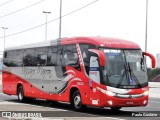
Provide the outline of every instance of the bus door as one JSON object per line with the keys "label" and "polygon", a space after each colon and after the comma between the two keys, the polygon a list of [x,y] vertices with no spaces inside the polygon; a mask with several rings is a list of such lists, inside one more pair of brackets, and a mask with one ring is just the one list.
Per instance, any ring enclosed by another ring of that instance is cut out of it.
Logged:
{"label": "bus door", "polygon": [[89,104],[96,106],[100,105],[100,93],[97,89],[97,88],[100,84],[100,74],[99,63],[98,56],[95,54],[90,56],[89,71],[89,97],[90,95],[89,100]]}

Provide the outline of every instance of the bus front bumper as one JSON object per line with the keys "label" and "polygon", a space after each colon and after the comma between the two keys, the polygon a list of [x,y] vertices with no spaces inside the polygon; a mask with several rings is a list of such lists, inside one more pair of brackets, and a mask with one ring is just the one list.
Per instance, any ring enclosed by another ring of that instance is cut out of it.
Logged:
{"label": "bus front bumper", "polygon": [[133,107],[142,106],[146,106],[148,103],[148,96],[143,96],[139,98],[118,98],[113,96],[111,97],[105,97],[107,98],[103,101],[101,105],[103,106],[110,107]]}

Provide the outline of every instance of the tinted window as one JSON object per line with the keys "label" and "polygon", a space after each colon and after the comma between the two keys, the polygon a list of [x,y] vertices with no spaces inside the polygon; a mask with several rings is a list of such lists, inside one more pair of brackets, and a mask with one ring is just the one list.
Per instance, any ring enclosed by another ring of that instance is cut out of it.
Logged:
{"label": "tinted window", "polygon": [[80,68],[78,58],[77,50],[75,45],[66,45],[65,47],[64,45],[63,52],[63,65],[66,66],[70,66],[75,68],[79,70],[80,70]]}
{"label": "tinted window", "polygon": [[83,58],[84,63],[87,75],[88,73],[89,75],[89,53],[88,49],[94,49],[97,47],[95,45],[85,44],[80,44],[81,53]]}
{"label": "tinted window", "polygon": [[13,57],[12,62],[13,64],[11,65],[16,66],[22,66],[23,64],[23,60],[24,50],[15,50],[13,51],[13,55],[12,59]]}
{"label": "tinted window", "polygon": [[13,65],[12,64],[13,55],[13,51],[7,51],[6,53],[5,51],[4,64],[4,65],[9,66]]}
{"label": "tinted window", "polygon": [[35,49],[26,49],[24,53],[24,57],[23,60],[24,66],[36,66],[35,57]]}
{"label": "tinted window", "polygon": [[58,46],[57,51],[57,65],[60,66],[62,65],[62,46]]}
{"label": "tinted window", "polygon": [[4,58],[7,58],[7,52],[4,53]]}
{"label": "tinted window", "polygon": [[36,48],[35,61],[37,66],[45,66],[47,63],[47,59],[48,47],[45,47],[41,48]]}
{"label": "tinted window", "polygon": [[49,47],[47,61],[47,65],[50,66],[56,66],[57,64],[57,47],[55,46],[51,46],[53,47]]}
{"label": "tinted window", "polygon": [[9,66],[22,66],[23,64],[23,58],[24,50],[15,50],[11,51],[12,50],[5,52],[4,59],[4,65]]}

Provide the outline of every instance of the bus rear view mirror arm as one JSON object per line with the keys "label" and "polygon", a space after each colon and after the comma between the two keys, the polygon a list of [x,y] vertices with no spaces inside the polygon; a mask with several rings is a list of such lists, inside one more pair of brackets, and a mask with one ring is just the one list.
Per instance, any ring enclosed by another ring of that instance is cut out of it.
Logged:
{"label": "bus rear view mirror arm", "polygon": [[106,63],[105,64],[106,60],[104,52],[101,51],[96,49],[89,49],[90,52],[95,54],[98,55],[99,60],[100,64],[100,66],[104,67]]}
{"label": "bus rear view mirror arm", "polygon": [[144,55],[150,57],[152,65],[152,68],[155,68],[156,64],[156,62],[155,57],[151,54],[147,52],[143,52]]}

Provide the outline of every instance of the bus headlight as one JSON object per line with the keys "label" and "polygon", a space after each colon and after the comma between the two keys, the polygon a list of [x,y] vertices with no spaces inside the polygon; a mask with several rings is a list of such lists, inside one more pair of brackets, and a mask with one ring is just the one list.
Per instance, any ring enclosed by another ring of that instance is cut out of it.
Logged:
{"label": "bus headlight", "polygon": [[108,91],[105,93],[109,96],[115,96],[116,94],[110,91]]}
{"label": "bus headlight", "polygon": [[149,91],[146,91],[142,94],[145,96],[147,96],[149,93]]}

